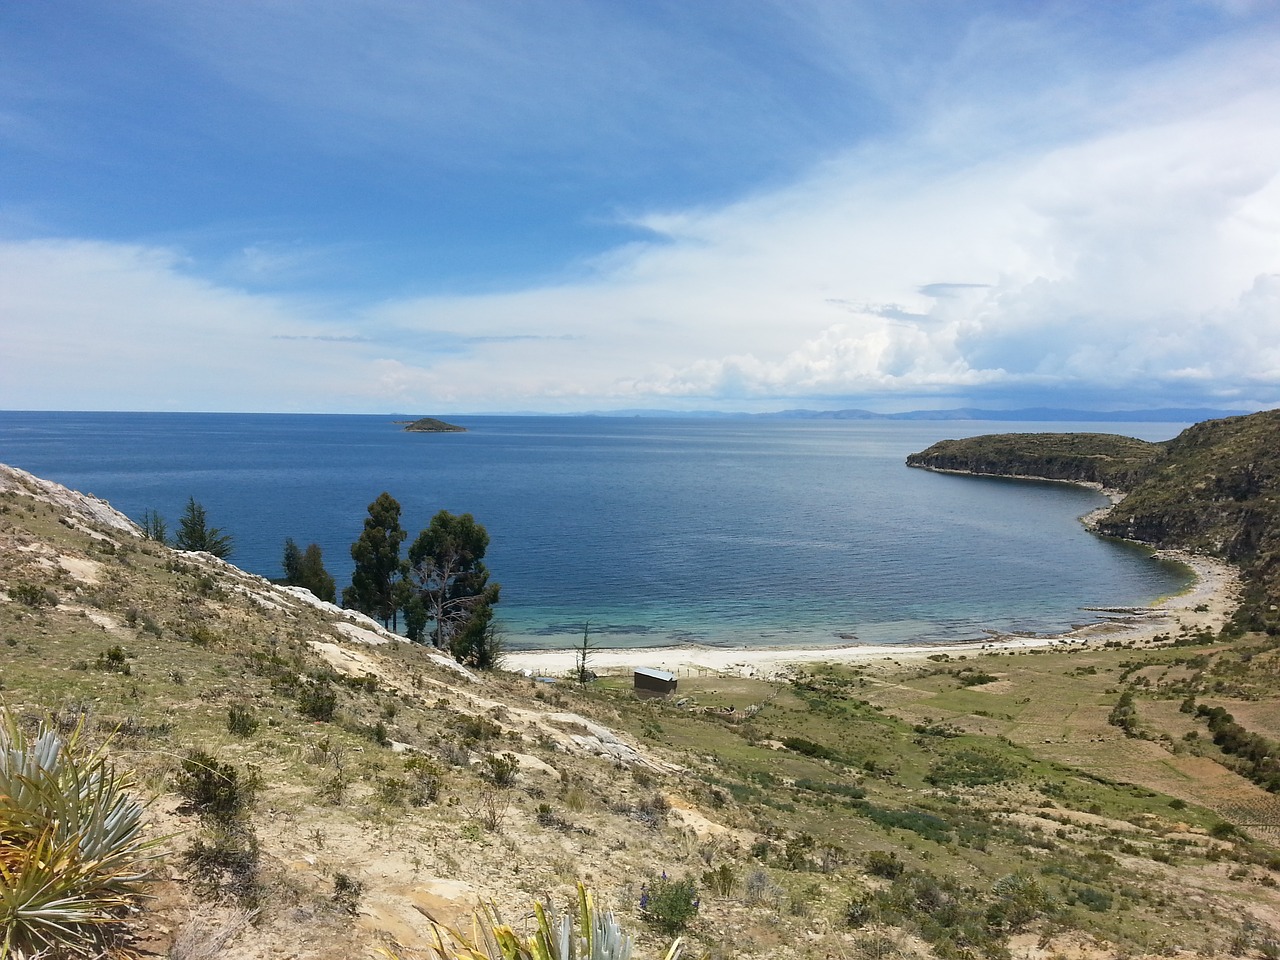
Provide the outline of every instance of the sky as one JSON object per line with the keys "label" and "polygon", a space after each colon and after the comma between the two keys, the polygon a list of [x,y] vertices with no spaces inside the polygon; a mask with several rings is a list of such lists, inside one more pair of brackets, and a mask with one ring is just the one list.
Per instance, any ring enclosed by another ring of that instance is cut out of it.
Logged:
{"label": "sky", "polygon": [[1185,405],[1244,411],[1280,405],[1280,4],[1273,0],[679,0],[63,0],[0,4],[0,409],[437,413],[920,408],[1054,406],[1108,411]]}

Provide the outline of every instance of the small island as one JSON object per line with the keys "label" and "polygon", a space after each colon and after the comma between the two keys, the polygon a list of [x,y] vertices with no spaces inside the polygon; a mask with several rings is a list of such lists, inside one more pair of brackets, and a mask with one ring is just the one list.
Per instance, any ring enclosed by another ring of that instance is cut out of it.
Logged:
{"label": "small island", "polygon": [[396,421],[405,424],[404,428],[405,432],[447,433],[466,432],[467,428],[430,417],[425,417],[412,421]]}

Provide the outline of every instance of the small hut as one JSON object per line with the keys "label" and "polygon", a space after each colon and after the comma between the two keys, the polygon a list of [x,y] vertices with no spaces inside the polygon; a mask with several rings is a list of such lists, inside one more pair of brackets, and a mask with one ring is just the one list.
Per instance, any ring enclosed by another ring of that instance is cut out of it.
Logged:
{"label": "small hut", "polygon": [[675,675],[669,672],[652,668],[643,667],[634,669],[634,693],[640,697],[663,697],[675,692],[677,685],[677,680]]}

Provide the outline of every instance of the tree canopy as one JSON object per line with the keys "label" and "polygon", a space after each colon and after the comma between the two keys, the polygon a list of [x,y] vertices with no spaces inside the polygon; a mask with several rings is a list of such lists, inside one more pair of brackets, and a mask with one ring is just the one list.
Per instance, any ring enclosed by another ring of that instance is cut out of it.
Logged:
{"label": "tree canopy", "polygon": [[319,599],[332,603],[336,601],[336,582],[324,567],[322,551],[316,542],[309,545],[303,552],[291,537],[285,541],[283,561],[285,573],[283,583],[308,589]]}
{"label": "tree canopy", "polygon": [[407,620],[416,640],[421,639],[427,623],[431,623],[430,637],[435,646],[449,650],[457,659],[479,666],[493,666],[496,659],[498,645],[493,622],[492,606],[499,601],[500,585],[489,583],[489,573],[482,560],[489,544],[488,532],[469,513],[457,515],[440,510],[410,546],[408,557],[414,592],[407,605]]}
{"label": "tree canopy", "polygon": [[205,508],[191,496],[179,522],[174,541],[175,548],[186,551],[203,551],[224,559],[232,552],[234,541],[231,535],[226,533],[220,528],[208,526]]}
{"label": "tree canopy", "polygon": [[404,569],[400,556],[400,548],[407,535],[400,523],[401,506],[389,493],[383,492],[369,505],[363,531],[350,550],[355,565],[351,586],[343,590],[343,605],[378,619],[391,628],[398,624],[398,612],[404,599],[404,591],[398,585],[402,578]]}

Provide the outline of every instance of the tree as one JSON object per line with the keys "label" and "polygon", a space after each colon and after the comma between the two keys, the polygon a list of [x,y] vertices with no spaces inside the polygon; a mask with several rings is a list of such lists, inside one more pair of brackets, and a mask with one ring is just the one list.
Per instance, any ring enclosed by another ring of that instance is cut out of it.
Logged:
{"label": "tree", "polygon": [[[495,669],[500,665],[505,653],[503,641],[495,623],[492,603],[482,600],[476,604],[461,630],[456,633],[450,642],[449,649],[452,656],[463,664],[483,670]],[[493,588],[496,603],[497,584]]]}
{"label": "tree", "polygon": [[399,624],[397,614],[404,596],[398,585],[404,569],[400,556],[400,547],[407,535],[400,523],[401,505],[388,493],[383,491],[369,507],[362,534],[350,549],[355,566],[351,586],[343,591],[343,605],[380,620],[388,627]]}
{"label": "tree", "polygon": [[283,561],[285,576],[281,583],[306,588],[318,598],[331,603],[336,601],[336,584],[333,577],[324,569],[322,551],[318,544],[312,543],[303,552],[291,537],[285,541]]}
{"label": "tree", "polygon": [[423,618],[420,629],[425,629],[427,620],[433,624],[430,636],[436,647],[449,650],[458,660],[476,662],[489,659],[488,648],[496,642],[492,622],[492,608],[499,600],[500,586],[488,583],[489,573],[482,560],[490,540],[487,532],[469,513],[459,516],[441,510],[433,517],[429,526],[421,532],[409,549],[408,560]]}
{"label": "tree", "polygon": [[305,549],[300,564],[299,585],[308,589],[321,600],[332,603],[336,601],[336,582],[324,567],[322,551],[318,544],[312,543]]}
{"label": "tree", "polygon": [[177,549],[188,551],[204,551],[224,560],[233,550],[233,538],[219,528],[208,526],[205,508],[191,496],[180,520],[174,543]]}
{"label": "tree", "polygon": [[595,673],[589,669],[589,664],[594,648],[589,638],[589,620],[584,625],[584,631],[582,640],[575,652],[575,676],[579,683],[583,685],[596,678]]}
{"label": "tree", "polygon": [[155,510],[148,509],[143,512],[141,525],[145,539],[163,544],[167,543],[168,536],[166,523],[162,516]]}
{"label": "tree", "polygon": [[285,540],[282,564],[284,571],[283,583],[287,585],[299,585],[302,552],[294,540],[290,537]]}

